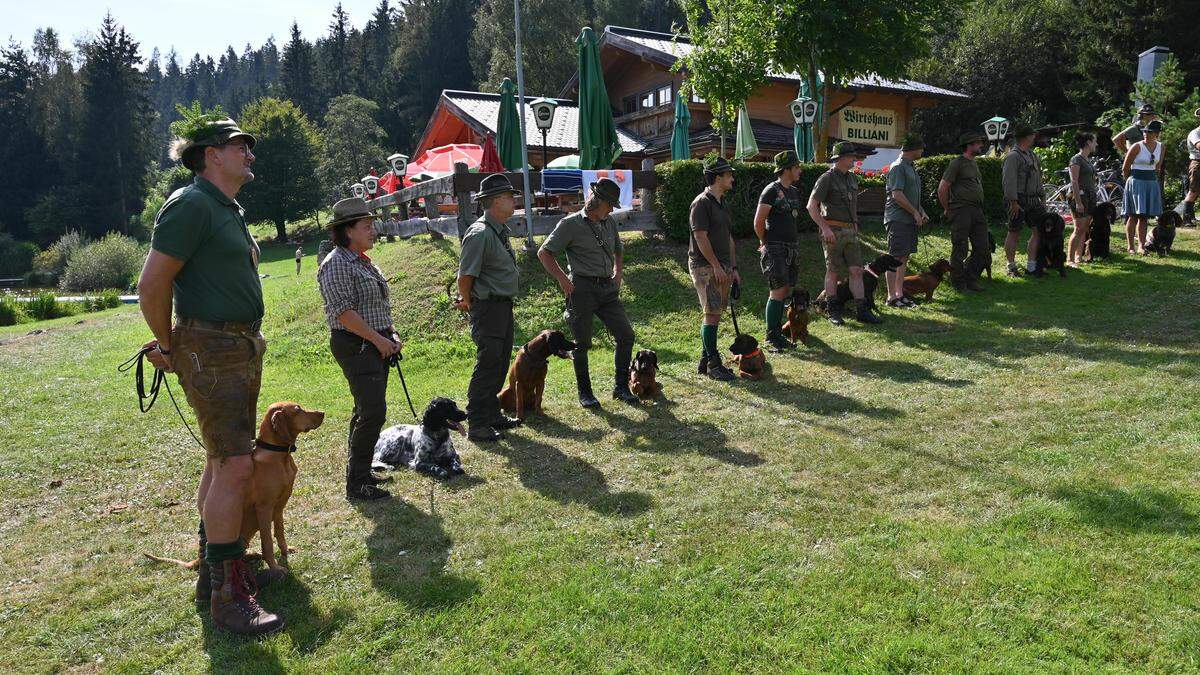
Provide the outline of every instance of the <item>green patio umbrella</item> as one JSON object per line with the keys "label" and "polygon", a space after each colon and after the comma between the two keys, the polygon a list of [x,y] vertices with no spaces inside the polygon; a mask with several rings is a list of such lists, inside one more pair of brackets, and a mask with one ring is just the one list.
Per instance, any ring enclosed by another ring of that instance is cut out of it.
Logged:
{"label": "green patio umbrella", "polygon": [[[797,156],[803,162],[812,162],[815,158],[815,152],[814,125],[806,124],[795,124],[794,129],[794,140]],[[803,80],[800,87],[798,98],[811,98],[817,102],[817,108],[816,123],[820,123],[823,118],[823,108],[821,94],[823,83],[819,73],[816,79],[816,93],[809,92],[808,80]]]}
{"label": "green patio umbrella", "polygon": [[673,130],[671,141],[672,160],[690,159],[691,155],[689,144],[689,137],[690,111],[683,95],[676,96]]}
{"label": "green patio umbrella", "polygon": [[739,111],[736,133],[734,158],[739,159],[748,159],[757,155],[759,151],[750,121],[747,108],[744,105]]}
{"label": "green patio umbrella", "polygon": [[504,167],[510,171],[518,171],[522,168],[521,153],[523,141],[520,134],[520,124],[516,102],[516,87],[510,79],[505,78],[500,89],[501,96],[497,124],[497,136],[496,141],[498,154]]}
{"label": "green patio umbrella", "polygon": [[579,110],[578,143],[581,169],[591,170],[611,168],[612,162],[621,154],[621,149],[600,63],[598,43],[595,33],[590,27],[584,27],[576,40],[579,49],[578,66],[578,106]]}

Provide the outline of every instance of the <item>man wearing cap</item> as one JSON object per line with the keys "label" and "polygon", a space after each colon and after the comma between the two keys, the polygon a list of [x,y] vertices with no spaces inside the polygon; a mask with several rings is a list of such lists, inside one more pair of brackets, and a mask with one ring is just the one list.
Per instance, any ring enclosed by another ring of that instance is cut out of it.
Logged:
{"label": "man wearing cap", "polygon": [[1123,130],[1112,138],[1114,145],[1123,157],[1131,144],[1144,140],[1144,127],[1151,121],[1161,119],[1150,104],[1144,104],[1139,108],[1131,125]]}
{"label": "man wearing cap", "polygon": [[390,358],[399,353],[400,347],[392,322],[389,284],[382,272],[365,253],[375,244],[374,218],[364,199],[352,197],[338,201],[334,206],[333,218],[327,226],[336,248],[327,255],[318,268],[317,279],[330,332],[330,350],[346,378],[354,404],[348,432],[348,458],[346,476],[346,497],[354,501],[389,498],[390,494],[376,486],[384,480],[375,478],[371,472],[374,449],[386,419],[386,397]]}
{"label": "man wearing cap", "polygon": [[760,196],[754,219],[754,231],[759,240],[760,264],[768,283],[769,293],[765,311],[766,327],[766,341],[771,351],[778,352],[796,347],[781,331],[785,299],[790,296],[799,274],[799,252],[797,223],[804,200],[795,185],[800,178],[801,164],[795,152],[788,150],[774,155],[776,180],[766,186]]}
{"label": "man wearing cap", "polygon": [[1013,136],[1016,143],[1005,156],[1002,163],[1002,176],[1003,194],[1009,217],[1008,233],[1005,240],[1005,251],[1008,262],[1008,275],[1012,277],[1021,276],[1015,260],[1017,247],[1022,229],[1027,225],[1031,230],[1027,251],[1026,271],[1034,274],[1037,270],[1036,254],[1040,237],[1036,223],[1046,213],[1040,161],[1031,149],[1036,133],[1030,125],[1022,123],[1016,126]]}
{"label": "man wearing cap", "polygon": [[938,185],[937,194],[944,216],[949,223],[952,248],[950,260],[952,283],[957,290],[977,292],[984,290],[979,282],[980,275],[987,265],[990,252],[986,219],[983,211],[984,197],[981,173],[975,158],[984,152],[986,137],[980,132],[966,132],[959,137],[960,155],[949,163]]}
{"label": "man wearing cap", "polygon": [[466,230],[462,240],[457,284],[460,297],[455,306],[469,314],[472,338],[477,348],[475,367],[469,384],[467,409],[470,439],[475,442],[491,442],[503,438],[501,431],[519,426],[520,420],[503,415],[497,397],[503,385],[514,342],[513,302],[518,292],[518,272],[506,222],[515,212],[514,196],[518,194],[504,174],[491,174],[484,178],[474,198],[484,209],[484,215]]}
{"label": "man wearing cap", "polygon": [[817,180],[807,203],[807,210],[818,226],[826,260],[824,286],[827,303],[826,311],[830,322],[835,325],[844,325],[843,306],[836,300],[838,279],[848,277],[848,284],[856,303],[857,318],[861,323],[878,324],[883,321],[872,313],[865,298],[860,246],[858,236],[857,196],[859,188],[858,179],[850,170],[856,158],[854,144],[849,142],[839,142],[834,147],[829,160],[833,165]]}
{"label": "man wearing cap", "polygon": [[888,294],[887,305],[894,307],[915,307],[915,301],[904,294],[903,283],[908,258],[918,250],[918,228],[926,222],[927,217],[921,205],[921,183],[914,162],[922,156],[925,145],[919,136],[908,134],[902,141],[901,153],[887,171],[884,225],[887,232],[888,252],[901,262],[897,270],[885,272]]}
{"label": "man wearing cap", "polygon": [[690,241],[689,246],[689,272],[696,290],[703,314],[701,330],[702,354],[697,371],[719,381],[729,381],[735,378],[733,372],[723,364],[717,341],[719,320],[728,304],[731,285],[740,282],[736,264],[736,252],[732,232],[732,220],[729,206],[724,198],[734,183],[733,168],[725,158],[719,156],[705,161],[703,175],[707,187],[692,201],[689,212]]}
{"label": "man wearing cap", "polygon": [[[1184,220],[1187,225],[1195,225],[1195,203],[1200,194],[1200,125],[1189,132],[1186,142],[1189,159],[1187,175],[1188,185],[1188,191],[1184,200]],[[1194,117],[1200,118],[1200,108],[1194,111]]]}
{"label": "man wearing cap", "polygon": [[[615,339],[613,399],[633,404],[640,400],[629,389],[629,370],[635,335],[619,296],[623,263],[623,247],[615,220],[609,216],[620,205],[620,187],[611,179],[603,178],[590,185],[592,192],[583,209],[560,220],[539,250],[538,258],[549,274],[556,280],[566,299],[565,321],[571,329],[577,347],[572,354],[579,402],[586,409],[601,405],[592,392],[587,354],[592,342],[593,316],[599,317]],[[570,274],[564,272],[555,256],[566,252]]]}
{"label": "man wearing cap", "polygon": [[155,339],[146,344],[148,358],[157,369],[176,373],[203,437],[207,457],[198,492],[200,572],[195,595],[197,605],[209,605],[214,626],[237,634],[262,635],[281,629],[284,619],[261,608],[254,598],[252,575],[244,561],[245,545],[239,538],[245,498],[253,471],[252,456],[257,428],[256,409],[265,343],[260,330],[264,307],[258,269],[259,248],[247,230],[242,208],[235,198],[241,187],[252,180],[254,138],[222,115],[196,113],[172,125],[176,137],[170,154],[195,175],[194,182],[172,193],[156,216],[152,245],[138,283],[140,309]]}

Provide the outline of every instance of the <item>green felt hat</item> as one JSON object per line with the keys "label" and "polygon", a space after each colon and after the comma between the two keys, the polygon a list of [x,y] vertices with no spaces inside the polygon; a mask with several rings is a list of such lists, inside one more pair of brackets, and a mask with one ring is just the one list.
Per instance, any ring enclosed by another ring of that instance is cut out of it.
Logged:
{"label": "green felt hat", "polygon": [[724,157],[718,156],[717,157],[709,159],[704,162],[704,173],[708,174],[717,175],[734,171],[732,166]]}
{"label": "green felt hat", "polygon": [[241,130],[234,120],[227,117],[215,119],[210,114],[189,120],[181,120],[182,124],[177,123],[172,125],[172,130],[177,136],[171,147],[171,156],[176,159],[182,158],[187,151],[195,147],[218,146],[226,144],[237,138],[244,138],[249,148],[253,149],[256,143],[254,136]]}
{"label": "green felt hat", "polygon": [[356,197],[351,197],[337,201],[333,208],[333,219],[326,225],[327,229],[331,230],[343,224],[357,221],[361,219],[373,217],[373,213],[362,198]]}
{"label": "green felt hat", "polygon": [[1035,129],[1027,123],[1017,123],[1012,134],[1012,138],[1021,138],[1036,134]]}
{"label": "green felt hat", "polygon": [[775,173],[779,173],[800,164],[800,160],[795,152],[791,150],[787,150],[776,154],[773,159],[775,168]]}
{"label": "green felt hat", "polygon": [[905,152],[919,149],[923,149],[926,147],[922,137],[916,134],[910,133],[905,136],[902,140],[901,152]]}
{"label": "green felt hat", "polygon": [[602,178],[597,181],[590,184],[593,195],[608,203],[615,209],[621,208],[621,204],[620,200],[621,192],[620,186],[614,181],[608,178]]}
{"label": "green felt hat", "polygon": [[510,181],[506,175],[502,173],[494,173],[487,176],[481,181],[480,190],[473,196],[473,201],[477,202],[485,198],[504,193],[510,193],[516,196],[522,193],[514,189]]}
{"label": "green felt hat", "polygon": [[845,156],[857,156],[858,154],[855,144],[847,141],[843,141],[834,145],[831,154],[827,160],[831,162],[835,161]]}
{"label": "green felt hat", "polygon": [[987,138],[983,133],[976,131],[968,131],[961,134],[958,140],[958,145],[960,149],[964,148],[969,145],[976,142],[980,142],[987,143]]}

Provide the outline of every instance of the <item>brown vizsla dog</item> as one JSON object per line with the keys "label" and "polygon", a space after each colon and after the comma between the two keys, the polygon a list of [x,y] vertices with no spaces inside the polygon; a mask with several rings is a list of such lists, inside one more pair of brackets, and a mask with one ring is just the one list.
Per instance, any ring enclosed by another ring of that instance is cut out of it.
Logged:
{"label": "brown vizsla dog", "polygon": [[[255,450],[252,456],[254,469],[243,507],[241,538],[248,545],[255,534],[259,534],[262,541],[262,558],[269,568],[259,577],[260,584],[283,577],[288,571],[288,553],[295,550],[287,546],[284,527],[283,512],[291,496],[298,470],[293,458],[296,438],[301,434],[318,428],[324,421],[324,412],[306,410],[294,402],[276,402],[269,406],[261,422]],[[188,562],[144,553],[147,558],[158,561],[176,563],[188,569],[196,569],[200,564],[198,558]],[[276,559],[274,541],[277,540],[280,553]]]}
{"label": "brown vizsla dog", "polygon": [[641,399],[652,399],[662,394],[662,385],[656,381],[656,374],[659,368],[657,355],[655,351],[648,349],[644,349],[639,351],[631,362],[629,386],[631,391]]}
{"label": "brown vizsla dog", "polygon": [[514,413],[518,419],[524,420],[529,413],[542,413],[542,402],[544,387],[544,381],[548,371],[548,361],[551,356],[567,359],[577,345],[567,339],[561,331],[553,330],[545,330],[521,347],[508,373],[508,384],[498,395],[500,406],[507,413]]}
{"label": "brown vizsla dog", "polygon": [[905,294],[914,297],[924,293],[926,302],[932,300],[934,292],[943,279],[952,269],[947,259],[939,259],[931,265],[927,271],[920,274],[906,276],[903,281],[903,289]]}

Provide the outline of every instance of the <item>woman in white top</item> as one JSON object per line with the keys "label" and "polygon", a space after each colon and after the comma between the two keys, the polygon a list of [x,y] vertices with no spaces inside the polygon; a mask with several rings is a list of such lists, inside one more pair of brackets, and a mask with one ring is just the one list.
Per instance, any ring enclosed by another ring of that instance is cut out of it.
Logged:
{"label": "woman in white top", "polygon": [[1134,253],[1135,234],[1137,243],[1136,252],[1141,255],[1145,254],[1144,248],[1148,219],[1162,214],[1163,206],[1159,177],[1165,148],[1158,141],[1164,125],[1158,120],[1152,120],[1144,129],[1145,139],[1130,146],[1123,163],[1123,174],[1126,179],[1124,207],[1127,218],[1126,231],[1128,253]]}

